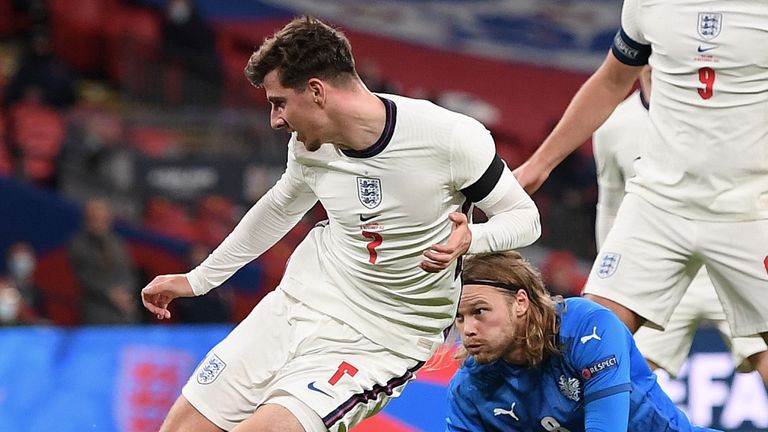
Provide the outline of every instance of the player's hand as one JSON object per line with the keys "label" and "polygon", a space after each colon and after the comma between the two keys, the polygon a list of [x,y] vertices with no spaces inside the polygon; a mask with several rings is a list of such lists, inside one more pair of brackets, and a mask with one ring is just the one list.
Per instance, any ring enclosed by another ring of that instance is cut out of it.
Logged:
{"label": "player's hand", "polygon": [[141,294],[143,305],[159,319],[169,319],[171,315],[167,308],[171,301],[178,297],[190,297],[195,296],[192,288],[185,275],[181,274],[176,274],[172,275],[163,275],[155,277],[147,286],[142,289]]}
{"label": "player's hand", "polygon": [[443,270],[447,268],[460,256],[467,252],[471,243],[472,236],[468,226],[468,221],[466,215],[458,212],[449,213],[449,220],[453,221],[452,231],[446,243],[441,245],[433,245],[423,253],[425,258],[419,266],[425,271],[435,273]]}
{"label": "player's hand", "polygon": [[530,195],[537,191],[547,179],[551,171],[545,168],[539,166],[532,160],[530,159],[512,171],[513,174],[525,191]]}

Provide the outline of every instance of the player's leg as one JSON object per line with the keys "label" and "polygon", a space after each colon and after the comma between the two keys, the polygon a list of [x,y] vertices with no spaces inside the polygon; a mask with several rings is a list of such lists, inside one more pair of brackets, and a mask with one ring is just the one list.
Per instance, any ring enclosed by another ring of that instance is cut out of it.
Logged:
{"label": "player's leg", "polygon": [[761,334],[764,340],[768,341],[768,258],[765,247],[768,242],[768,220],[723,223],[699,222],[698,234],[701,238],[701,254],[712,281],[716,288],[727,318],[734,336],[739,337]]}
{"label": "player's leg", "polygon": [[189,403],[182,394],[174,403],[160,429],[160,432],[185,431],[208,432],[219,432],[223,430],[218,427],[199,412]]}
{"label": "player's leg", "polygon": [[628,328],[633,333],[637,332],[646,321],[647,320],[630,309],[617,302],[601,296],[587,293],[585,293],[584,297],[598,303],[614,312]]}
{"label": "player's leg", "polygon": [[[706,303],[702,303],[701,307],[704,312],[704,318],[712,322],[716,325],[731,353],[734,365],[737,372],[745,373],[757,370],[764,382],[768,384],[768,346],[759,336],[739,337],[733,337],[725,312],[720,300],[717,296],[714,286],[710,283],[711,295],[702,295],[702,299],[710,299]],[[688,292],[698,289],[697,279],[691,285]],[[708,272],[703,268],[701,273],[706,275],[709,282]]]}
{"label": "player's leg", "polygon": [[[222,341],[214,347],[196,369],[182,390],[183,402],[178,410],[174,407],[169,417],[187,418],[197,413],[223,430],[231,430],[251,416],[266,398],[277,372],[283,368],[290,359],[292,347],[296,345],[290,316],[296,304],[278,288],[267,295],[241,323]],[[198,429],[170,428],[169,431]]]}
{"label": "player's leg", "polygon": [[[253,415],[234,428],[231,432],[307,432],[320,431],[325,429],[319,429],[304,427],[292,412],[283,406],[275,404],[266,404],[259,407]],[[317,420],[319,423],[319,416]]]}
{"label": "player's leg", "polygon": [[693,246],[691,232],[694,228],[689,221],[655,207],[640,197],[630,193],[625,198],[617,215],[615,223],[605,241],[592,268],[585,289],[585,297],[591,298],[614,311],[631,331],[636,331],[646,319],[652,328],[664,328],[700,265],[691,258]]}
{"label": "player's leg", "polygon": [[695,331],[708,303],[713,301],[717,303],[717,296],[706,275],[702,277],[697,275],[671,316],[663,331],[643,326],[634,335],[635,343],[645,358],[652,370],[661,368],[674,377],[678,375],[689,353]]}
{"label": "player's leg", "polygon": [[765,385],[768,386],[768,350],[766,350],[752,355],[748,357],[749,361],[754,369],[756,370],[761,377]]}
{"label": "player's leg", "polygon": [[253,416],[242,423],[238,432],[261,431],[260,426],[266,424],[270,417],[281,416],[280,411],[268,405],[280,405],[291,413],[307,432],[345,431],[378,412],[392,399],[400,395],[406,384],[415,378],[415,372],[423,363],[398,354],[368,339],[348,325],[302,304],[295,312],[294,333],[302,335],[291,354],[291,360],[276,373],[267,396]]}

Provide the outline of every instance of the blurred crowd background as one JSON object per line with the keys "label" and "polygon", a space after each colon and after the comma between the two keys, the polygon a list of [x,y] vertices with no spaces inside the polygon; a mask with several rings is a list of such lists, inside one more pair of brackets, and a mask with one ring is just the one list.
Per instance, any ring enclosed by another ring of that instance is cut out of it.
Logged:
{"label": "blurred crowd background", "polygon": [[[154,323],[140,305],[139,289],[157,274],[186,271],[201,261],[230,231],[242,215],[276,180],[285,167],[287,134],[269,130],[268,105],[261,90],[250,87],[241,72],[254,46],[294,15],[311,11],[347,32],[355,49],[360,75],[372,91],[420,97],[479,118],[492,130],[502,156],[512,168],[526,158],[546,135],[594,62],[589,53],[603,54],[615,26],[613,22],[580,42],[559,25],[565,20],[580,18],[578,3],[563,2],[557,11],[550,1],[539,5],[532,25],[482,11],[482,5],[500,2],[476,2],[475,25],[420,27],[412,13],[398,16],[389,1],[368,6],[342,1],[318,5],[306,2],[154,0],[0,0],[0,249],[0,322],[4,325],[44,323],[60,325]],[[593,225],[596,196],[594,164],[588,143],[559,167],[535,199],[542,213],[543,237],[529,254],[538,263],[551,290],[564,296],[578,295],[595,250]],[[239,322],[263,295],[278,284],[286,258],[315,221],[325,216],[319,207],[308,214],[290,234],[221,289],[201,299],[176,303],[172,322]],[[574,51],[580,63],[563,58],[558,64],[527,51]],[[388,13],[394,25],[377,33],[365,20],[381,23]],[[499,47],[524,41],[518,63],[515,52],[497,52]],[[441,16],[449,24],[459,12],[449,1]],[[473,36],[471,28],[485,28],[489,34]],[[441,46],[446,40],[459,52]],[[618,5],[609,8],[618,16]]]}

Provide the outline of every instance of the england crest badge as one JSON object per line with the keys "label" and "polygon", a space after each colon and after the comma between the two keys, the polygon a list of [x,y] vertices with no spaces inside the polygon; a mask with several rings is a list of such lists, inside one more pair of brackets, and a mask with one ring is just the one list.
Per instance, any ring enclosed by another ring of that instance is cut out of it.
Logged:
{"label": "england crest badge", "polygon": [[698,33],[701,38],[708,41],[713,39],[719,35],[721,30],[723,21],[722,18],[722,13],[704,12],[698,13]]}
{"label": "england crest badge", "polygon": [[597,276],[601,278],[606,278],[612,276],[616,271],[618,267],[621,257],[618,253],[607,252],[603,254],[597,269]]}
{"label": "england crest badge", "polygon": [[226,365],[219,357],[213,354],[205,360],[201,365],[197,377],[197,381],[201,384],[209,384],[213,382],[226,367]]}
{"label": "england crest badge", "polygon": [[366,208],[371,209],[375,208],[381,203],[382,193],[381,181],[379,178],[357,177],[357,182],[358,196],[361,202]]}

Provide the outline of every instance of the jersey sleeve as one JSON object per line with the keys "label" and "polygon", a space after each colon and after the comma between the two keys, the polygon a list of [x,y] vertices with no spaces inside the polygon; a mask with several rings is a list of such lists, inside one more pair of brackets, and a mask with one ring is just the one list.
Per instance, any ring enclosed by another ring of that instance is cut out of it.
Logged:
{"label": "jersey sleeve", "polygon": [[448,399],[446,421],[446,432],[471,432],[483,429],[479,414],[477,408],[470,399],[460,393],[459,388],[461,384],[457,384],[454,379],[450,384],[448,392]]}
{"label": "jersey sleeve", "polygon": [[616,153],[617,146],[614,140],[619,139],[634,139],[616,133],[606,128],[611,124],[607,122],[593,134],[592,142],[597,171],[598,197],[595,232],[598,250],[600,248],[613,224],[620,205],[623,200],[625,188],[625,176]]}
{"label": "jersey sleeve", "polygon": [[450,153],[449,161],[452,181],[455,189],[460,191],[472,202],[480,201],[488,195],[499,179],[504,167],[503,163],[496,153],[493,139],[489,131],[480,123],[470,118],[464,118],[454,126],[449,149]]}
{"label": "jersey sleeve", "polygon": [[534,242],[540,236],[541,230],[538,210],[531,198],[522,188],[506,165],[495,152],[495,144],[488,130],[475,120],[468,119],[465,123],[456,126],[450,149],[451,174],[454,187],[487,214],[488,221],[481,224],[469,224],[472,235],[472,242],[468,252],[473,254],[487,252],[508,250],[526,246]]}
{"label": "jersey sleeve", "polygon": [[640,0],[625,0],[622,8],[621,27],[614,38],[611,51],[616,58],[623,63],[632,66],[641,66],[647,64],[651,53],[651,45],[643,36],[639,20],[639,16],[638,12]]}
{"label": "jersey sleeve", "polygon": [[572,344],[568,353],[570,364],[581,375],[584,384],[583,389],[584,403],[588,404],[595,400],[621,392],[628,392],[632,389],[630,375],[630,357],[631,335],[624,325],[615,314],[606,309],[599,309],[589,312],[579,324]]}
{"label": "jersey sleeve", "polygon": [[286,170],[279,180],[245,215],[235,228],[215,250],[198,266],[186,275],[195,295],[201,295],[220,285],[242,267],[266,251],[286,234],[317,201],[317,197],[304,179],[302,167],[297,161],[292,149],[297,144],[294,137],[289,144],[288,162]]}

